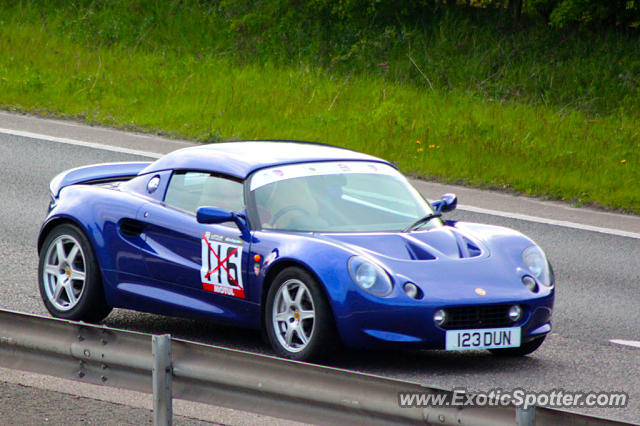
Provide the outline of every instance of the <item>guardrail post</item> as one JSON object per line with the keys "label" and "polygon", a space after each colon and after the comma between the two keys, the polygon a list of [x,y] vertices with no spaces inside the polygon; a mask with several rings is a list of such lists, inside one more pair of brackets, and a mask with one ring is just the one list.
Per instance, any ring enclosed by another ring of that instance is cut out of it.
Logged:
{"label": "guardrail post", "polygon": [[531,406],[525,409],[518,407],[516,410],[516,418],[518,426],[535,426],[535,406]]}
{"label": "guardrail post", "polygon": [[172,423],[172,381],[171,346],[171,337],[169,334],[152,336],[152,343],[153,365],[152,373],[153,393],[153,408],[154,426],[170,426]]}

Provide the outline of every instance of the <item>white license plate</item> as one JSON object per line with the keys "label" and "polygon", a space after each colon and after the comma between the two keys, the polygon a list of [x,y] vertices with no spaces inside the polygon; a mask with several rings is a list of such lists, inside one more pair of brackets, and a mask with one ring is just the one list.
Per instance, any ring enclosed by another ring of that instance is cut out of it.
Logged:
{"label": "white license plate", "polygon": [[446,350],[457,350],[490,349],[519,347],[521,342],[521,329],[518,327],[510,328],[475,329],[467,330],[451,330],[446,332]]}

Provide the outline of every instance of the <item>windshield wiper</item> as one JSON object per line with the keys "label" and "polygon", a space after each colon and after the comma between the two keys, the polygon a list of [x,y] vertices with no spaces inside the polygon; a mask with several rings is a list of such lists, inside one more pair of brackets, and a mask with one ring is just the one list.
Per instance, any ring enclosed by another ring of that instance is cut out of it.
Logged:
{"label": "windshield wiper", "polygon": [[416,229],[422,225],[425,224],[435,218],[438,218],[442,216],[440,213],[431,213],[417,220],[402,230],[402,232],[409,232]]}

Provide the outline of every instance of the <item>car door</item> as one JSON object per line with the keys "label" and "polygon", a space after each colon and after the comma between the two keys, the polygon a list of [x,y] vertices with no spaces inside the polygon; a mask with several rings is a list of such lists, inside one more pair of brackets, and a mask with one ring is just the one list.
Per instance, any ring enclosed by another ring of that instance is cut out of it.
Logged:
{"label": "car door", "polygon": [[214,206],[233,211],[244,211],[243,184],[232,178],[199,171],[175,171],[171,177],[163,201],[146,203],[138,212],[138,221],[144,223],[144,239],[148,248],[143,255],[145,265],[153,286],[168,292],[166,296],[174,298],[173,303],[189,309],[200,309],[224,315],[230,314],[229,310],[236,310],[249,296],[245,286],[247,274],[249,243],[243,240],[237,227],[234,223],[212,225],[197,223],[196,212],[200,206]]}

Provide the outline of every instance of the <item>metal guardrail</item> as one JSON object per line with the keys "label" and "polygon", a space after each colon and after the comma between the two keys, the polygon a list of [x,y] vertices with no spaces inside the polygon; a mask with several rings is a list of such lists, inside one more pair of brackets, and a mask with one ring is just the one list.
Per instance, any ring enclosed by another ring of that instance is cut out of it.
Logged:
{"label": "metal guardrail", "polygon": [[175,398],[227,407],[305,422],[328,424],[385,424],[398,423],[456,425],[529,425],[538,424],[623,425],[624,423],[564,411],[541,408],[523,410],[512,407],[455,407],[401,408],[398,402],[398,392],[414,392],[452,395],[450,391],[380,377],[186,341],[163,336],[158,336],[4,310],[0,310],[0,366],[39,373],[96,384],[154,393],[154,424],[171,424],[171,400]]}

